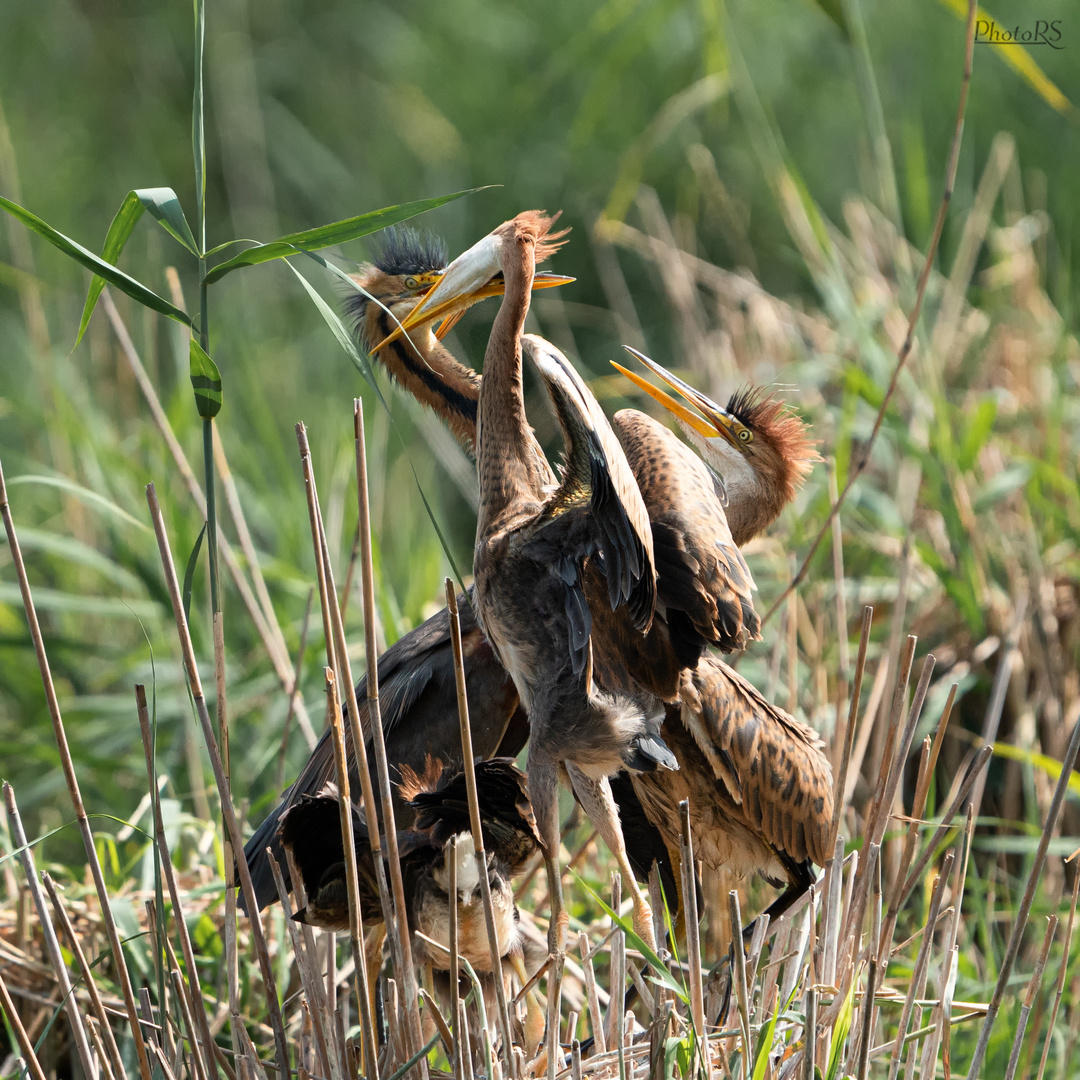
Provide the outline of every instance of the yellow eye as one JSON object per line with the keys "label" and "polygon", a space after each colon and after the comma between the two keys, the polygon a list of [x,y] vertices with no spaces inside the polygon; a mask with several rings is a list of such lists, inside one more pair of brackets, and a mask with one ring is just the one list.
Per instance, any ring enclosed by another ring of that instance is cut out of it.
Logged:
{"label": "yellow eye", "polygon": [[414,290],[420,287],[420,281],[414,276],[406,276],[404,283],[407,289]]}
{"label": "yellow eye", "polygon": [[753,437],[752,433],[747,428],[742,428],[738,433],[739,439],[745,443],[751,442]]}

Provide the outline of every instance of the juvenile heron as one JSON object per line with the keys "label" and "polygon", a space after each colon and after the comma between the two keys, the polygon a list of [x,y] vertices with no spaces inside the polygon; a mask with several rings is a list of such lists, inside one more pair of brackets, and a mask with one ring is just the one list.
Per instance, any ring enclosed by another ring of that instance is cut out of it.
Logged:
{"label": "juvenile heron", "polygon": [[[416,814],[412,825],[398,834],[402,870],[409,902],[407,916],[409,931],[415,936],[415,962],[442,974],[449,970],[450,910],[453,899],[458,923],[458,952],[481,977],[494,975],[470,822],[464,773],[447,770],[442,762],[430,756],[421,775],[406,766],[399,789]],[[513,972],[523,985],[527,980],[523,942],[511,879],[520,873],[540,845],[523,775],[510,759],[496,758],[476,763],[476,778],[481,821],[502,978]],[[294,915],[295,920],[333,931],[348,930],[349,918],[345,865],[340,827],[339,792],[330,782],[318,794],[299,797],[280,818],[280,841],[292,853],[307,892],[307,904]],[[383,921],[365,818],[355,803],[352,812],[361,911],[365,925],[374,925]],[[456,897],[450,898],[451,850],[456,851]],[[539,1015],[535,1002],[530,1002],[533,1017]]]}

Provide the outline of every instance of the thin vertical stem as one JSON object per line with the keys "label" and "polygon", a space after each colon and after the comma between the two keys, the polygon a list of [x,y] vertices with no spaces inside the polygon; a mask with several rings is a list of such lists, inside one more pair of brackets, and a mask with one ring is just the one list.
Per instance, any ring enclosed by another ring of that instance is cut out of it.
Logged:
{"label": "thin vertical stem", "polygon": [[42,680],[65,779],[94,881],[105,926],[131,1029],[142,1080],[151,1080],[150,1064],[138,1017],[138,1009],[120,938],[109,902],[108,892],[75,771],[41,630],[11,512],[2,467],[0,463],[0,514],[3,518],[7,539]]}
{"label": "thin vertical stem", "polygon": [[[472,744],[460,625],[456,593],[452,579],[446,578],[445,585],[454,663],[463,763],[477,871],[481,889],[503,1045],[503,1054],[512,1073],[515,1069],[508,1006],[502,972],[501,950],[499,946],[491,896],[476,783],[475,762]],[[365,607],[367,603],[367,571],[370,546],[369,541],[365,554]],[[450,903],[457,903],[455,896]]]}
{"label": "thin vertical stem", "polygon": [[[179,890],[164,827],[159,800],[154,799],[153,805],[155,836],[163,874],[168,890],[190,987],[193,1011],[199,1023],[198,1033],[206,1075],[212,1080],[216,1080],[217,1073],[213,1049],[214,1041],[209,1027],[190,936],[183,911]],[[135,684],[135,696],[147,770],[151,786],[154,782],[153,741],[145,688],[142,684]],[[200,1045],[193,1043],[192,1052],[198,1058]]]}
{"label": "thin vertical stem", "polygon": [[[152,483],[147,486],[147,497],[181,647],[184,666],[216,781],[226,829],[234,851],[243,851],[243,843],[223,765],[208,711],[181,596],[171,550],[155,488]],[[263,977],[271,1027],[274,1032],[282,1080],[289,1080],[289,1053],[277,993],[276,981],[258,911],[258,904],[246,859],[235,860],[248,909],[253,943]]]}
{"label": "thin vertical stem", "polygon": [[[382,816],[394,903],[400,918],[399,926],[404,928],[407,908],[401,867],[379,697],[374,580],[369,499],[362,402],[357,398],[354,402],[354,420],[359,518],[361,535],[361,562],[366,654],[368,673],[367,685],[369,725],[376,760]],[[418,1053],[423,1044],[418,1005],[418,992],[409,936],[407,930],[401,934],[401,978],[406,999],[408,1044],[411,1054]],[[421,1075],[427,1080],[426,1060],[419,1061]]]}

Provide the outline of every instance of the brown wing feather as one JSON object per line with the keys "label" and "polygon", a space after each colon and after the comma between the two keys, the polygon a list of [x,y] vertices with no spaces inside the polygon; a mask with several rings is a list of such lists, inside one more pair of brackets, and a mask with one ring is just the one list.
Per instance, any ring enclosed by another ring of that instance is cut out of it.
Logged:
{"label": "brown wing feather", "polygon": [[705,655],[695,671],[684,677],[684,722],[688,722],[696,740],[712,763],[721,758],[723,765],[713,769],[734,797],[733,785],[737,788],[743,816],[751,827],[756,827],[772,846],[800,863],[808,858],[822,866],[832,853],[827,851],[833,806],[832,772],[820,736],[813,729],[768,702],[755,687],[719,659]]}
{"label": "brown wing feather", "polygon": [[549,498],[534,530],[542,530],[565,513],[587,506],[603,558],[612,608],[626,603],[635,624],[642,632],[647,631],[654,615],[656,581],[653,554],[653,536],[648,512],[623,450],[598,402],[565,356],[558,349],[537,335],[523,335],[522,346],[539,371],[554,405],[566,440],[566,458],[562,484]]}
{"label": "brown wing feather", "polygon": [[701,639],[728,652],[745,647],[749,641],[759,639],[760,620],[752,603],[753,578],[735,542],[708,469],[702,460],[668,429],[641,412],[629,409],[616,413],[611,423],[622,445],[652,523],[658,599],[665,609],[683,611]]}

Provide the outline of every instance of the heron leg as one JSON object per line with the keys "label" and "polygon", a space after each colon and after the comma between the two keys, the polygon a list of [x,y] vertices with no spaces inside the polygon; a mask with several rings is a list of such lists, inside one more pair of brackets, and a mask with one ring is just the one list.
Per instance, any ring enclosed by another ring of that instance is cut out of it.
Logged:
{"label": "heron leg", "polygon": [[655,951],[656,945],[653,932],[651,909],[634,875],[628,856],[616,806],[607,776],[596,781],[570,762],[566,767],[576,794],[584,810],[617,860],[624,886],[631,894],[634,909],[633,922],[635,931],[650,949]]}

